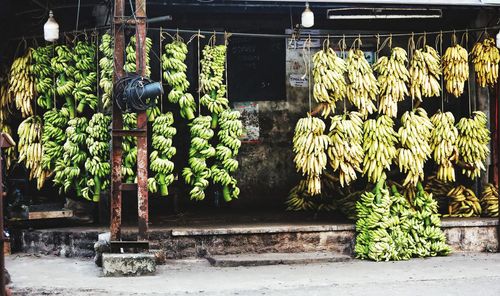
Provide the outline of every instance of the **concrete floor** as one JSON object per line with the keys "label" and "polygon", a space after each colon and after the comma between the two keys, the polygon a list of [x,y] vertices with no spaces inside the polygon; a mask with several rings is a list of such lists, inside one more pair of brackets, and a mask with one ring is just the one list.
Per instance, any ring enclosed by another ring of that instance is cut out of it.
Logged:
{"label": "concrete floor", "polygon": [[277,295],[289,296],[300,295],[474,295],[500,295],[500,254],[462,254],[439,258],[415,259],[404,262],[385,262],[379,263],[355,260],[344,262],[321,264],[220,268],[212,267],[204,260],[194,260],[174,261],[159,267],[156,275],[136,278],[106,278],[101,276],[101,270],[90,261],[52,257],[37,257],[25,255],[11,255],[5,261],[13,281],[12,287],[16,295],[70,295],[74,296],[87,295],[172,295]]}

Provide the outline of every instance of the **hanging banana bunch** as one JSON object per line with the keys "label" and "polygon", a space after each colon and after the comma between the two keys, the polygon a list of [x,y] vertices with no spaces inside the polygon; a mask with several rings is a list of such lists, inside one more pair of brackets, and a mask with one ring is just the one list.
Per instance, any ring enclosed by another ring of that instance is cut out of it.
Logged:
{"label": "hanging banana bunch", "polygon": [[438,166],[437,179],[446,182],[455,182],[455,172],[453,164],[458,158],[458,149],[456,145],[458,137],[458,131],[455,125],[455,118],[451,112],[443,112],[439,111],[430,118],[434,128],[431,133],[431,138],[430,142],[433,153],[432,155],[434,160]]}
{"label": "hanging banana bunch", "polygon": [[434,97],[440,95],[441,88],[440,84],[441,68],[441,63],[439,55],[435,49],[425,44],[424,48],[418,49],[414,51],[413,56],[410,62],[409,75],[410,73],[410,94],[413,99],[417,99],[421,102],[423,97]]}
{"label": "hanging banana bunch", "polygon": [[288,211],[334,211],[336,208],[331,198],[334,192],[335,184],[327,178],[322,178],[321,181],[322,192],[318,195],[312,195],[308,194],[307,189],[308,183],[306,179],[299,180],[299,183],[290,190],[287,200],[285,202],[287,212]]}
{"label": "hanging banana bunch", "polygon": [[63,158],[64,150],[63,146],[66,141],[66,134],[65,132],[68,125],[69,117],[69,113],[65,107],[64,110],[59,111],[55,109],[47,111],[43,116],[44,122],[42,136],[43,155],[42,157],[41,164],[44,170],[48,172],[48,174],[52,174],[55,168],[55,164],[57,160]]}
{"label": "hanging banana bunch", "polygon": [[211,171],[206,162],[207,158],[215,157],[216,152],[215,148],[211,145],[209,141],[214,136],[214,132],[211,128],[211,124],[212,118],[209,116],[198,116],[192,121],[190,130],[191,136],[191,141],[189,153],[188,167],[184,168],[182,174],[186,183],[194,187],[189,192],[191,199],[198,200],[203,200],[205,197],[205,190],[210,184],[209,179],[211,176]]}
{"label": "hanging banana bunch", "polygon": [[172,88],[168,95],[169,101],[174,104],[179,104],[180,108],[180,113],[182,117],[191,120],[195,117],[196,104],[193,96],[187,92],[190,85],[186,75],[187,67],[185,63],[186,56],[188,52],[187,45],[183,42],[179,40],[176,40],[171,43],[165,45],[165,51],[161,58],[163,71],[163,77]]}
{"label": "hanging banana bunch", "polygon": [[484,186],[484,189],[481,198],[481,205],[483,212],[484,215],[488,217],[498,217],[499,215],[498,210],[499,206],[498,193],[498,188],[493,184],[489,183]]}
{"label": "hanging banana bunch", "polygon": [[76,110],[75,101],[73,93],[75,86],[75,75],[76,69],[74,65],[73,56],[73,52],[65,45],[60,45],[55,48],[56,55],[51,59],[51,67],[54,72],[56,76],[56,86],[55,91],[58,96],[64,97],[65,101],[65,105],[68,109],[70,113],[70,118],[75,118],[76,114]]}
{"label": "hanging banana bunch", "polygon": [[403,101],[405,97],[409,95],[407,85],[409,81],[409,73],[406,67],[408,60],[406,51],[402,48],[398,47],[394,47],[391,51],[390,57],[380,57],[373,66],[373,68],[379,75],[377,80],[378,82],[380,97],[379,113],[387,115],[391,117],[397,117],[397,103]]}
{"label": "hanging banana bunch", "polygon": [[53,56],[54,49],[54,45],[49,45],[45,46],[39,47],[33,51],[32,56],[33,57],[32,72],[35,78],[36,92],[38,94],[37,103],[40,107],[48,110],[52,109],[54,102],[54,95],[53,70],[51,66],[51,60]]}
{"label": "hanging banana bunch", "polygon": [[473,217],[480,216],[482,211],[481,205],[479,200],[474,192],[470,189],[462,185],[459,185],[448,192],[447,196],[449,199],[448,210],[448,214],[444,216],[455,217]]}
{"label": "hanging banana bunch", "polygon": [[469,73],[468,56],[467,50],[459,44],[455,44],[455,45],[448,48],[442,58],[442,63],[444,79],[446,83],[446,90],[453,95],[458,98],[463,92],[465,83],[469,77]]}
{"label": "hanging banana bunch", "polygon": [[29,170],[29,180],[37,179],[37,188],[41,190],[47,177],[48,173],[44,171],[41,164],[43,152],[42,143],[42,118],[38,116],[31,116],[27,118],[19,125],[18,130],[19,141],[18,146],[19,157],[18,162],[20,163],[24,163],[25,167]]}
{"label": "hanging banana bunch", "polygon": [[473,48],[471,52],[472,56],[472,61],[474,64],[474,69],[476,73],[477,81],[481,87],[493,86],[497,83],[498,77],[499,66],[498,65],[500,61],[500,55],[499,50],[496,46],[495,40],[492,38],[487,38],[480,42],[476,43]]}
{"label": "hanging banana bunch", "polygon": [[424,165],[427,159],[431,156],[432,150],[429,141],[434,127],[427,115],[426,111],[422,108],[418,108],[413,111],[408,111],[403,114],[401,118],[401,126],[398,132],[401,148],[398,149],[396,153],[396,160],[400,171],[406,175],[403,186],[409,185],[415,187],[419,181],[423,181],[424,177]]}
{"label": "hanging banana bunch", "polygon": [[347,97],[352,104],[357,108],[364,118],[373,113],[377,110],[375,104],[379,90],[377,85],[377,81],[374,75],[371,67],[365,57],[363,51],[356,49],[352,49],[348,51],[347,62]]}
{"label": "hanging banana bunch", "polygon": [[489,147],[490,137],[490,132],[487,126],[488,119],[484,113],[476,110],[471,118],[463,118],[457,123],[458,135],[457,146],[458,148],[460,159],[473,167],[472,171],[465,168],[461,171],[470,178],[473,179],[480,176],[482,170],[486,171],[485,162],[489,155],[490,151]]}
{"label": "hanging banana bunch", "polygon": [[8,86],[8,82],[2,77],[0,77],[0,123],[5,123],[10,117],[11,111],[10,113],[11,106],[13,102],[13,96],[9,93]]}
{"label": "hanging banana bunch", "polygon": [[154,177],[148,179],[148,188],[150,192],[155,193],[159,190],[161,196],[168,196],[168,187],[174,182],[174,176],[173,172],[174,168],[174,162],[171,161],[172,157],[176,154],[176,148],[172,146],[173,138],[177,131],[175,127],[173,127],[174,119],[172,113],[168,112],[167,113],[156,117],[152,126],[152,148],[153,150],[150,155],[150,170],[155,173]]}
{"label": "hanging banana bunch", "polygon": [[358,112],[353,111],[342,115],[332,116],[329,136],[330,140],[330,145],[328,149],[329,164],[334,171],[338,171],[340,184],[341,186],[348,185],[352,182],[357,179],[357,172],[361,173],[362,171],[361,167],[363,162],[363,149],[362,145],[363,137],[363,124],[362,115]]}
{"label": "hanging banana bunch", "polygon": [[23,118],[33,115],[33,110],[32,103],[35,97],[35,79],[31,70],[33,48],[29,48],[26,54],[15,59],[11,66],[9,74],[9,93],[14,98],[17,110],[20,110]]}
{"label": "hanging banana bunch", "polygon": [[110,34],[106,33],[101,37],[101,42],[99,46],[99,49],[102,54],[102,58],[99,60],[100,72],[100,76],[99,85],[103,91],[101,98],[102,105],[104,109],[109,109],[112,105],[113,81],[114,66],[113,55],[114,43],[113,38]]}
{"label": "hanging banana bunch", "polygon": [[[8,171],[17,159],[15,147],[10,147],[8,148],[4,148],[2,149],[2,153],[5,158],[5,167]],[[12,131],[13,132],[11,127],[5,123],[1,121],[0,122],[0,132],[8,134],[9,136],[13,135]]]}
{"label": "hanging banana bunch", "polygon": [[376,183],[385,175],[384,170],[390,170],[390,167],[396,155],[396,148],[395,146],[398,141],[398,135],[394,130],[394,123],[391,117],[385,115],[381,115],[376,119],[370,119],[364,122],[363,131],[363,148],[364,152],[363,169],[363,176],[367,175],[369,182]]}
{"label": "hanging banana bunch", "polygon": [[97,82],[97,77],[95,61],[96,49],[94,44],[81,41],[78,41],[76,45],[73,49],[73,57],[76,70],[74,74],[75,82],[75,86],[72,92],[77,108],[77,113],[81,114],[84,110],[86,106],[95,111],[98,104],[98,98],[96,94]]}
{"label": "hanging banana bunch", "polygon": [[[122,179],[124,183],[134,183],[136,178],[137,151],[137,138],[135,137],[127,136],[122,138],[122,167],[121,171]],[[127,130],[137,129],[137,113],[123,113],[123,129]]]}
{"label": "hanging banana bunch", "polygon": [[347,86],[345,78],[345,74],[347,69],[345,61],[337,55],[333,49],[327,46],[313,55],[313,70],[312,70],[314,82],[313,92],[313,96],[317,103],[323,103],[324,107],[322,111],[322,116],[326,118],[327,117],[335,112],[335,106],[336,102],[343,99],[346,95]]}

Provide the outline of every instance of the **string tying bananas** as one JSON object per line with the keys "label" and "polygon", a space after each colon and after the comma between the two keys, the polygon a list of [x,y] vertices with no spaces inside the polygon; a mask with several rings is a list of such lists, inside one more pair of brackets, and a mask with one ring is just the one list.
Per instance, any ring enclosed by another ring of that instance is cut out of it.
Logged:
{"label": "string tying bananas", "polygon": [[103,91],[101,96],[101,100],[103,108],[106,109],[110,108],[112,104],[113,82],[114,63],[113,59],[113,55],[114,43],[113,38],[110,34],[106,33],[101,37],[101,42],[99,46],[99,49],[102,54],[102,58],[99,60],[100,72],[100,76],[99,85]]}
{"label": "string tying bananas", "polygon": [[29,180],[37,179],[37,189],[42,189],[48,174],[41,166],[43,152],[42,143],[42,118],[38,116],[30,116],[20,123],[18,130],[19,141],[18,146],[19,157],[18,162],[20,163],[24,163],[25,167],[29,170]]}
{"label": "string tying bananas", "polygon": [[487,184],[486,184],[482,193],[481,200],[481,205],[483,212],[482,212],[484,216],[491,217],[498,217],[498,204],[499,206],[498,197],[498,188],[493,184],[489,183]]}
{"label": "string tying bananas", "polygon": [[193,96],[187,92],[190,85],[186,74],[187,68],[185,61],[188,50],[187,46],[183,41],[177,40],[165,45],[165,51],[161,58],[163,71],[163,77],[172,88],[168,95],[169,102],[176,104],[178,103],[180,107],[180,113],[182,117],[191,120],[195,117],[196,104]]}
{"label": "string tying bananas", "polygon": [[365,57],[363,51],[356,49],[352,49],[348,52],[346,64],[347,68],[347,97],[352,104],[356,107],[365,119],[370,114],[374,113],[377,109],[374,103],[376,101],[379,91],[376,78],[373,73],[373,71]]}
{"label": "string tying bananas", "polygon": [[44,122],[42,136],[43,154],[41,164],[44,170],[52,174],[55,168],[55,164],[57,160],[63,157],[64,151],[63,146],[66,140],[66,135],[65,131],[68,124],[69,118],[65,112],[61,112],[55,109],[46,112],[43,116]]}
{"label": "string tying bananas", "polygon": [[430,141],[433,158],[437,165],[438,165],[437,178],[445,182],[455,182],[455,172],[453,162],[457,160],[458,156],[458,149],[456,145],[458,137],[458,131],[455,125],[455,118],[451,112],[443,112],[439,111],[431,117],[431,121],[434,126],[434,128],[431,133],[431,137]]}
{"label": "string tying bananas", "polygon": [[312,195],[308,194],[307,190],[307,186],[308,182],[304,179],[300,180],[299,183],[290,190],[287,200],[285,202],[287,212],[288,211],[334,211],[336,208],[332,201],[332,195],[334,191],[335,185],[330,180],[326,178],[321,179],[322,186],[322,190],[321,194],[317,195]]}
{"label": "string tying bananas", "polygon": [[35,78],[36,91],[38,95],[37,102],[38,106],[48,110],[52,109],[54,101],[53,69],[51,67],[51,60],[53,56],[54,47],[52,44],[47,46],[42,46],[35,49],[32,54],[33,60],[32,68],[32,72]]}
{"label": "string tying bananas", "polygon": [[[136,178],[136,171],[135,169],[137,161],[137,138],[128,136],[122,138],[122,166],[121,170],[122,180],[125,183],[134,183]],[[123,113],[123,129],[127,130],[137,129],[137,113]]]}
{"label": "string tying bananas", "polygon": [[448,199],[449,198],[448,210],[448,214],[444,216],[453,217],[473,217],[480,216],[482,210],[481,205],[479,200],[475,194],[472,190],[462,185],[460,185],[450,190],[447,194]]}
{"label": "string tying bananas", "polygon": [[13,96],[17,109],[21,111],[22,117],[25,118],[33,115],[32,102],[35,96],[35,79],[31,70],[33,48],[29,48],[24,56],[16,58],[12,63],[9,74],[9,93]]}
{"label": "string tying bananas", "polygon": [[402,48],[396,47],[392,49],[390,57],[380,57],[373,66],[373,68],[379,75],[377,79],[379,87],[380,97],[379,114],[385,114],[391,117],[397,117],[397,103],[404,100],[405,96],[409,95],[407,85],[409,81],[409,73],[406,67],[408,60],[406,51]]}
{"label": "string tying bananas", "polygon": [[76,71],[74,73],[75,86],[72,93],[75,100],[76,110],[78,114],[81,114],[86,106],[93,110],[96,110],[98,103],[98,98],[96,94],[97,82],[97,77],[95,60],[96,50],[95,45],[87,42],[80,41],[79,40],[73,49],[73,57],[75,64]]}
{"label": "string tying bananas", "polygon": [[65,105],[68,109],[70,113],[70,118],[75,118],[76,114],[76,110],[75,101],[73,93],[75,86],[75,75],[76,69],[74,65],[73,52],[65,45],[60,45],[55,48],[56,55],[51,59],[51,67],[54,72],[56,76],[56,86],[55,91],[58,97],[64,97],[65,101]]}
{"label": "string tying bananas", "polygon": [[463,118],[457,123],[458,135],[457,145],[460,157],[464,162],[472,166],[474,168],[471,170],[465,168],[462,170],[463,174],[472,179],[480,176],[482,170],[486,170],[485,162],[490,152],[489,148],[490,136],[490,132],[487,126],[488,119],[484,113],[476,110],[471,118]]}
{"label": "string tying bananas", "polygon": [[464,86],[469,76],[468,54],[466,49],[457,44],[448,48],[442,58],[442,63],[444,79],[446,83],[446,90],[453,95],[458,98],[462,94],[464,90]]}
{"label": "string tying bananas", "polygon": [[352,182],[357,179],[357,172],[361,173],[362,171],[361,167],[363,162],[363,149],[362,145],[363,137],[363,124],[362,115],[357,112],[350,112],[343,115],[332,116],[329,136],[330,140],[330,145],[328,149],[329,163],[334,171],[338,171],[340,184],[341,186],[348,185]]}
{"label": "string tying bananas", "polygon": [[414,51],[413,56],[410,62],[410,67],[409,71],[410,77],[410,94],[413,99],[417,99],[421,102],[423,97],[430,97],[439,96],[441,89],[440,85],[441,67],[441,63],[440,58],[436,50],[428,45]]}
{"label": "string tying bananas", "polygon": [[472,61],[474,65],[474,69],[476,73],[477,81],[481,87],[491,86],[495,85],[498,79],[498,74],[500,58],[500,54],[495,42],[494,38],[487,38],[480,42],[476,43],[473,48],[471,52],[472,56]]}
{"label": "string tying bananas", "polygon": [[168,112],[168,113],[158,116],[153,123],[152,128],[152,146],[153,150],[150,155],[150,160],[151,162],[150,167],[151,171],[155,173],[154,177],[148,179],[148,188],[150,192],[155,193],[159,190],[161,196],[168,196],[168,186],[172,184],[174,180],[174,176],[173,172],[174,168],[174,164],[171,160],[176,153],[176,148],[172,146],[173,138],[177,131],[175,127],[172,126],[174,122],[172,113]]}

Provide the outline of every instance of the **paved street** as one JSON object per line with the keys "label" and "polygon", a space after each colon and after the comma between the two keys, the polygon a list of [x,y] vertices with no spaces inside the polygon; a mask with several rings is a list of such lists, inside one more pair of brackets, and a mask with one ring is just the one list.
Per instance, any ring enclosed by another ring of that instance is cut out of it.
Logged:
{"label": "paved street", "polygon": [[176,261],[159,267],[157,275],[137,278],[102,278],[100,269],[90,261],[50,257],[18,256],[14,255],[7,258],[6,264],[14,282],[12,286],[16,295],[161,295],[302,295],[437,295],[500,295],[500,254],[456,254],[448,257],[425,259],[415,259],[404,262],[388,262],[378,263],[355,260],[339,263],[296,265],[285,265],[254,267],[219,268],[211,267],[203,260]]}

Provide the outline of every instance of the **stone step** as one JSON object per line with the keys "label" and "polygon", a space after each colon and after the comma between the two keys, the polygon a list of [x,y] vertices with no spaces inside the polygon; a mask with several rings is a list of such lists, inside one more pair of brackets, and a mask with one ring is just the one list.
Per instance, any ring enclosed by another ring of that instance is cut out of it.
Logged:
{"label": "stone step", "polygon": [[255,266],[275,265],[282,264],[290,265],[293,264],[326,263],[331,262],[345,262],[352,259],[350,256],[335,253],[321,252],[305,252],[301,253],[273,253],[251,254],[222,255],[208,256],[207,259],[212,266],[219,267]]}
{"label": "stone step", "polygon": [[104,277],[105,276],[111,277],[116,276],[134,276],[151,275],[156,272],[156,262],[154,254],[148,253],[126,253],[120,254],[104,253],[102,257],[102,265]]}

